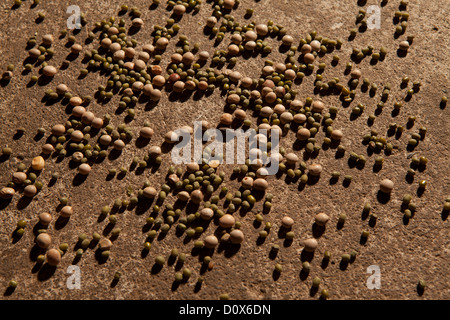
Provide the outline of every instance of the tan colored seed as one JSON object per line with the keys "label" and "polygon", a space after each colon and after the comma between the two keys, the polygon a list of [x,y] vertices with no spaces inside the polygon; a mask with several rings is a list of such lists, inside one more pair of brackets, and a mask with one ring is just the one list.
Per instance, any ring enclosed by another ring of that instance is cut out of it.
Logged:
{"label": "tan colored seed", "polygon": [[206,22],[207,26],[210,28],[214,27],[215,26],[217,22],[217,18],[213,16],[212,16],[208,18]]}
{"label": "tan colored seed", "polygon": [[225,8],[225,9],[229,10],[233,9],[233,8],[235,5],[235,0],[224,0],[223,4]]}
{"label": "tan colored seed", "polygon": [[65,126],[61,124],[56,124],[58,125],[53,126],[51,132],[52,130],[52,134],[56,136],[60,136],[64,134],[66,130]]}
{"label": "tan colored seed", "polygon": [[262,191],[264,191],[266,190],[268,186],[268,182],[265,179],[261,178],[257,178],[256,180],[255,178],[253,185],[254,189]]}
{"label": "tan colored seed", "polygon": [[187,52],[183,54],[182,59],[183,64],[187,65],[191,65],[194,62],[195,58],[194,54],[191,52]]}
{"label": "tan colored seed", "polygon": [[40,56],[41,55],[41,51],[39,49],[35,48],[31,49],[28,52],[28,53],[32,58],[36,58]]}
{"label": "tan colored seed", "polygon": [[343,132],[341,130],[335,129],[337,130],[332,130],[331,134],[331,138],[335,140],[341,140],[343,136]]}
{"label": "tan colored seed", "polygon": [[306,115],[299,113],[295,115],[294,116],[294,122],[301,124],[305,122],[306,122],[307,118]]}
{"label": "tan colored seed", "polygon": [[280,115],[280,121],[282,124],[289,123],[293,121],[293,116],[291,112],[286,112],[288,111],[284,112]]}
{"label": "tan colored seed", "polygon": [[153,45],[151,44],[147,44],[143,46],[142,50],[150,54],[152,54],[153,53],[155,49]]}
{"label": "tan colored seed", "polygon": [[104,122],[102,118],[96,117],[92,120],[91,125],[93,128],[97,128],[98,129],[103,127]]}
{"label": "tan colored seed", "polygon": [[283,227],[288,229],[292,227],[294,223],[294,221],[291,217],[287,216],[286,216],[282,218],[281,222]]}
{"label": "tan colored seed", "polygon": [[42,37],[42,42],[47,45],[51,45],[53,42],[54,41],[54,37],[50,34],[47,34]]}
{"label": "tan colored seed", "polygon": [[244,177],[241,182],[242,187],[245,189],[251,189],[253,186],[253,182],[254,182],[253,178],[249,177]]}
{"label": "tan colored seed", "polygon": [[324,110],[325,106],[325,105],[322,101],[316,100],[317,101],[313,101],[311,110],[313,111],[311,112],[315,112],[320,113]]}
{"label": "tan colored seed", "polygon": [[37,188],[33,185],[29,185],[25,187],[23,192],[24,196],[29,197],[33,197],[37,192]]}
{"label": "tan colored seed", "polygon": [[311,41],[310,45],[312,50],[315,51],[319,51],[321,46],[321,45],[320,41],[316,40],[312,40],[314,41]]}
{"label": "tan colored seed", "polygon": [[355,69],[353,70],[352,70],[350,74],[352,76],[350,77],[354,79],[358,79],[360,78],[362,74],[360,70],[359,69]]}
{"label": "tan colored seed", "polygon": [[216,247],[217,246],[219,241],[218,240],[216,236],[212,235],[205,237],[204,242],[204,243],[206,247],[211,249]]}
{"label": "tan colored seed", "polygon": [[149,152],[149,156],[153,157],[157,157],[157,156],[161,155],[162,151],[160,147],[156,146],[152,146],[151,148],[150,146]]}
{"label": "tan colored seed", "polygon": [[57,74],[57,69],[53,66],[48,65],[44,67],[43,70],[44,75],[51,77],[52,77]]}
{"label": "tan colored seed", "polygon": [[270,92],[264,97],[266,102],[270,104],[275,102],[277,98],[276,93],[274,92]]}
{"label": "tan colored seed", "polygon": [[[144,52],[139,52],[138,56],[138,60],[141,60],[145,62],[146,63],[147,63],[149,59],[150,61],[150,55],[148,52],[142,51]],[[132,49],[131,47],[130,49]]]}
{"label": "tan colored seed", "polygon": [[70,97],[69,104],[73,106],[78,106],[82,104],[83,102],[83,100],[79,97],[76,96],[71,98]]}
{"label": "tan colored seed", "polygon": [[301,109],[304,105],[302,101],[298,100],[293,100],[290,104],[290,108],[295,111],[297,111]]}
{"label": "tan colored seed", "polygon": [[228,126],[231,125],[232,121],[233,121],[233,117],[232,115],[228,113],[225,113],[221,115],[220,120],[219,120],[221,124]]}
{"label": "tan colored seed", "polygon": [[186,167],[187,171],[193,173],[191,172],[195,172],[199,170],[199,164],[194,162],[187,164]]}
{"label": "tan colored seed", "polygon": [[154,130],[152,128],[148,127],[145,127],[140,130],[140,136],[141,136],[146,139],[151,139],[154,133]]}
{"label": "tan colored seed", "polygon": [[318,213],[315,217],[315,223],[320,226],[325,226],[326,224],[329,220],[329,216],[327,214],[323,213]]}
{"label": "tan colored seed", "polygon": [[294,164],[298,162],[299,161],[299,157],[294,153],[289,153],[284,157],[286,157],[286,161],[290,164]]}
{"label": "tan colored seed", "polygon": [[23,183],[27,178],[27,177],[26,173],[22,172],[14,172],[12,176],[12,180],[14,183],[19,185]]}
{"label": "tan colored seed", "polygon": [[230,46],[229,44],[228,50],[229,54],[235,56],[233,55],[238,55],[239,53],[239,47],[235,44],[231,44]]}
{"label": "tan colored seed", "polygon": [[238,45],[241,44],[242,40],[242,36],[240,34],[236,33],[231,36],[231,40],[234,44]]}
{"label": "tan colored seed", "polygon": [[71,139],[75,142],[79,142],[83,139],[84,135],[82,131],[78,130],[74,130],[76,131],[73,131],[71,135]]}
{"label": "tan colored seed", "polygon": [[400,50],[401,50],[405,51],[409,49],[410,45],[408,41],[404,40],[406,41],[401,41],[399,45]]}
{"label": "tan colored seed", "polygon": [[110,250],[112,248],[112,244],[111,240],[104,238],[99,241],[99,248],[102,250]]}
{"label": "tan colored seed", "polygon": [[89,164],[85,163],[81,164],[78,168],[78,172],[82,175],[87,175],[89,174],[91,170],[91,166]]}
{"label": "tan colored seed", "polygon": [[304,248],[307,252],[312,252],[316,250],[318,246],[318,243],[316,239],[312,238],[311,238],[309,239],[308,239],[303,242]]}
{"label": "tan colored seed", "polygon": [[291,81],[295,79],[297,75],[295,71],[291,69],[287,69],[285,72],[285,77],[287,80],[291,80]]}
{"label": "tan colored seed", "polygon": [[54,145],[48,144],[44,144],[42,148],[42,152],[45,154],[50,154],[56,149],[52,146]]}
{"label": "tan colored seed", "polygon": [[146,63],[142,60],[136,60],[134,64],[134,70],[139,71],[141,71],[145,69],[146,67]]}
{"label": "tan colored seed", "polygon": [[143,189],[143,193],[144,197],[149,198],[155,198],[157,194],[157,192],[155,188],[148,186],[150,187],[147,187]]}
{"label": "tan colored seed", "polygon": [[159,49],[165,49],[167,46],[169,42],[167,38],[163,37],[162,37],[158,39],[156,43],[156,48]]}
{"label": "tan colored seed", "polygon": [[165,79],[164,77],[160,75],[156,75],[153,79],[152,81],[153,85],[158,86],[163,86],[165,83]]}
{"label": "tan colored seed", "polygon": [[179,200],[184,201],[184,202],[189,200],[190,198],[190,196],[188,192],[186,191],[182,191],[178,193],[177,196]]}
{"label": "tan colored seed", "polygon": [[238,104],[240,102],[240,98],[239,95],[235,94],[230,94],[227,98],[227,102],[231,104]]}
{"label": "tan colored seed", "polygon": [[321,174],[322,170],[322,166],[319,164],[311,164],[309,167],[309,173],[313,176],[319,176]]}
{"label": "tan colored seed", "polygon": [[258,35],[263,36],[267,35],[268,31],[268,29],[267,25],[263,24],[258,24],[255,26],[255,30]]}
{"label": "tan colored seed", "polygon": [[112,139],[112,137],[106,134],[105,134],[101,136],[99,140],[100,144],[104,145],[105,146],[109,145],[111,143]]}
{"label": "tan colored seed", "polygon": [[132,90],[137,92],[142,91],[144,87],[144,83],[143,83],[140,81],[135,81],[132,85]]}
{"label": "tan colored seed", "polygon": [[173,12],[177,15],[183,15],[185,13],[186,9],[186,7],[184,5],[180,4],[179,5],[175,5],[173,9]]}
{"label": "tan colored seed", "polygon": [[204,199],[204,195],[203,195],[202,191],[198,190],[193,190],[190,196],[192,202],[196,204],[200,204],[203,200]]}
{"label": "tan colored seed", "polygon": [[123,140],[119,139],[118,139],[114,141],[113,145],[114,149],[118,150],[122,150],[125,146],[125,142]]}
{"label": "tan colored seed", "polygon": [[176,64],[178,64],[182,62],[183,57],[182,55],[178,53],[174,53],[171,57],[171,61]]}
{"label": "tan colored seed", "polygon": [[105,48],[109,48],[112,43],[112,40],[108,38],[103,38],[100,43],[101,47]]}
{"label": "tan colored seed", "polygon": [[0,198],[3,199],[9,199],[13,197],[15,193],[15,190],[13,188],[7,187],[5,187],[0,190]]}
{"label": "tan colored seed", "polygon": [[230,214],[224,214],[219,220],[219,225],[223,228],[228,229],[226,228],[231,228],[235,223],[235,218]]}
{"label": "tan colored seed", "polygon": [[164,139],[166,143],[173,144],[179,141],[179,135],[173,131],[170,131],[165,134]]}
{"label": "tan colored seed", "polygon": [[56,92],[59,94],[64,94],[70,90],[68,89],[67,85],[63,84],[58,84],[58,86],[56,88]]}
{"label": "tan colored seed", "polygon": [[41,212],[43,213],[40,213],[38,217],[39,217],[39,221],[42,225],[46,226],[50,224],[52,220],[52,216],[51,214],[46,212]]}
{"label": "tan colored seed", "polygon": [[49,247],[52,241],[51,240],[51,236],[47,233],[40,233],[36,238],[36,244],[41,248],[45,249]]}
{"label": "tan colored seed", "polygon": [[394,187],[394,182],[388,179],[385,179],[380,182],[380,190],[384,193],[391,193]]}
{"label": "tan colored seed", "polygon": [[250,30],[245,33],[244,37],[246,41],[255,41],[257,38],[257,34],[253,31]]}
{"label": "tan colored seed", "polygon": [[156,101],[160,100],[162,96],[162,92],[158,89],[153,89],[150,93],[150,98],[152,101]]}
{"label": "tan colored seed", "polygon": [[293,37],[289,35],[284,35],[282,39],[282,43],[287,46],[293,45],[292,44],[294,40]]}
{"label": "tan colored seed", "polygon": [[61,256],[60,252],[56,249],[53,248],[48,251],[46,256],[47,262],[50,266],[56,266],[60,264],[61,260]]}
{"label": "tan colored seed", "polygon": [[124,50],[119,50],[117,51],[113,54],[113,58],[115,61],[124,60],[126,56]]}
{"label": "tan colored seed", "polygon": [[241,73],[237,71],[234,71],[229,74],[229,76],[230,80],[234,82],[238,82],[242,77]]}
{"label": "tan colored seed", "polygon": [[71,206],[67,206],[67,205],[63,207],[60,212],[60,215],[65,218],[69,218],[73,213],[73,208]]}
{"label": "tan colored seed", "polygon": [[82,50],[82,46],[79,44],[75,44],[71,46],[71,52],[75,54],[79,54]]}
{"label": "tan colored seed", "polygon": [[297,131],[296,135],[297,139],[301,141],[305,141],[305,140],[309,139],[311,134],[309,129],[305,128],[301,128]]}
{"label": "tan colored seed", "polygon": [[150,96],[153,89],[153,86],[150,84],[146,84],[145,86],[144,84],[143,93],[144,95],[149,96]]}
{"label": "tan colored seed", "polygon": [[81,118],[86,111],[86,108],[82,106],[79,105],[75,106],[72,110],[72,115],[77,118]]}
{"label": "tan colored seed", "polygon": [[109,50],[114,53],[115,52],[122,49],[122,47],[119,43],[115,42],[113,43],[109,46]]}
{"label": "tan colored seed", "polygon": [[239,244],[243,242],[244,238],[244,235],[242,231],[238,229],[236,229],[230,232],[230,239],[231,243],[235,244]]}
{"label": "tan colored seed", "polygon": [[132,21],[132,26],[138,28],[142,27],[144,23],[142,19],[140,18],[134,18]]}
{"label": "tan colored seed", "polygon": [[205,51],[201,51],[199,54],[199,59],[205,61],[203,60],[208,60],[210,56],[209,52]]}
{"label": "tan colored seed", "polygon": [[304,56],[304,59],[305,63],[309,64],[313,63],[315,59],[314,55],[310,53],[306,53]]}
{"label": "tan colored seed", "polygon": [[38,156],[32,159],[32,163],[31,165],[34,170],[39,170],[39,171],[43,169],[45,165],[45,161],[42,156]]}
{"label": "tan colored seed", "polygon": [[181,92],[183,91],[185,87],[185,83],[182,81],[176,81],[173,85],[173,90],[176,92]]}
{"label": "tan colored seed", "polygon": [[204,220],[210,220],[212,219],[214,215],[214,211],[212,209],[208,208],[203,208],[200,212],[200,217]]}

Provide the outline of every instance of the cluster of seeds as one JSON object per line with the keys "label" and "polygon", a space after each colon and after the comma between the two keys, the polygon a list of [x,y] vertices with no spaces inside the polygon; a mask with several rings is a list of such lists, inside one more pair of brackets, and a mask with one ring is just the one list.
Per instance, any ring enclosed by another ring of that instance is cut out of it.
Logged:
{"label": "cluster of seeds", "polygon": [[[113,227],[107,237],[93,231],[91,239],[84,233],[79,235],[75,253],[79,260],[89,248],[99,247],[99,259],[107,261],[112,251],[114,240],[121,234],[119,210],[144,206],[149,213],[143,227],[146,231],[142,250],[148,254],[152,251],[152,243],[173,229],[197,250],[207,251],[201,262],[210,271],[214,266],[212,253],[219,245],[237,248],[250,237],[242,232],[242,222],[235,213],[252,212],[258,238],[262,242],[269,237],[273,224],[278,224],[280,236],[288,245],[296,236],[294,218],[287,215],[278,221],[269,221],[274,195],[267,192],[271,179],[265,166],[275,159],[279,162],[277,179],[285,175],[287,184],[298,182],[300,191],[321,178],[325,172],[317,157],[330,148],[336,149],[336,158],[342,158],[347,152],[349,168],[363,169],[374,152],[374,170],[383,170],[384,156],[389,157],[399,146],[390,138],[398,140],[404,131],[412,129],[417,119],[412,115],[405,126],[391,123],[385,135],[372,128],[362,139],[362,144],[367,146],[367,155],[346,150],[342,143],[348,134],[335,125],[340,116],[348,114],[352,121],[362,116],[367,106],[357,102],[357,89],[374,97],[379,87],[349,61],[344,72],[345,81],[336,77],[326,79],[327,71],[342,62],[339,54],[344,42],[339,39],[331,39],[312,31],[296,42],[285,27],[270,20],[265,23],[253,22],[242,24],[231,14],[241,3],[233,0],[214,0],[212,13],[204,25],[204,32],[215,41],[215,46],[229,40],[224,50],[215,50],[212,56],[197,43],[191,44],[187,36],[179,34],[183,15],[199,13],[202,4],[200,0],[168,1],[168,9],[172,14],[164,26],[154,25],[150,40],[142,45],[127,31],[127,25],[137,33],[144,27],[141,10],[122,5],[119,16],[99,21],[89,30],[85,44],[95,42],[96,49],[86,50],[73,35],[67,37],[72,59],[82,55],[85,67],[79,70],[81,79],[96,72],[107,81],[99,85],[93,94],[97,99],[72,93],[68,86],[62,83],[45,92],[45,99],[68,106],[71,115],[66,122],[53,125],[39,156],[33,158],[29,167],[20,163],[7,185],[0,192],[0,197],[8,201],[18,192],[31,199],[44,187],[38,176],[51,158],[68,159],[77,165],[78,176],[86,177],[107,156],[120,155],[135,138],[131,121],[137,117],[138,104],[150,102],[157,106],[160,100],[173,93],[179,97],[187,93],[211,94],[219,90],[225,98],[224,113],[219,117],[219,126],[247,129],[256,127],[258,143],[268,146],[265,154],[255,148],[249,151],[258,155],[258,160],[252,162],[248,156],[244,164],[233,168],[233,176],[239,180],[239,189],[233,190],[225,183],[234,179],[221,170],[221,160],[210,160],[213,151],[204,145],[202,163],[190,163],[185,166],[170,166],[163,183],[158,186],[146,180],[135,191],[130,185],[125,199],[117,199],[101,208],[99,222],[106,218]],[[55,40],[51,34],[44,35],[38,44],[36,34],[27,41],[28,57],[23,69],[28,73],[39,67],[38,74],[51,79],[60,71],[48,63],[55,53],[52,47]],[[53,219],[52,213],[42,212],[38,214],[39,228],[34,241],[41,251],[35,260],[39,264],[59,265],[70,246],[63,242],[56,248],[47,229]],[[158,170],[165,156],[162,147],[152,143],[143,158],[136,156],[129,167],[109,168],[107,179],[126,174],[136,168],[136,172],[151,167]],[[252,78],[233,69],[240,58],[265,57],[273,51],[271,44],[275,39],[281,42],[280,47],[286,55],[283,63],[266,59],[259,76]],[[384,60],[388,50],[369,45],[361,49],[353,48],[350,60],[357,64],[368,56],[375,62]],[[407,1],[401,1],[399,11],[395,11],[395,34],[399,37],[406,32],[408,24]],[[175,247],[168,255],[159,254],[154,257],[154,266],[162,268],[173,258],[182,266],[188,256]],[[385,83],[375,113],[368,116],[368,127],[372,126],[387,103],[392,87]],[[396,116],[420,89],[421,83],[415,80],[404,99],[393,104],[392,118]],[[295,146],[280,147],[278,152],[272,152],[269,139],[275,131],[281,139],[294,135]],[[412,158],[406,181],[426,169],[428,158],[421,156]],[[114,114],[96,114],[96,103],[106,104],[117,95],[121,97]],[[401,201],[404,218],[411,219],[417,209],[411,195],[406,194]],[[350,40],[367,29],[366,12],[361,8],[356,18],[357,29],[350,30]],[[412,152],[425,137],[427,129],[421,126],[407,141],[407,149]],[[300,240],[306,254],[314,253],[320,246],[320,235]],[[157,126],[146,120],[137,137],[149,144]],[[384,177],[378,184],[381,195],[389,197],[395,189],[394,181]],[[74,210],[67,198],[61,197],[60,218],[69,219],[74,216]],[[324,231],[332,216],[321,211],[314,216],[314,226]],[[314,97],[302,97],[301,83],[308,78],[314,78]],[[187,266],[174,274],[175,282],[188,281],[194,273]],[[177,144],[180,135],[174,131],[160,132],[166,144]],[[368,202],[363,209],[364,217],[370,214],[369,227],[375,226],[377,216]],[[353,263],[357,256],[357,249],[341,255],[341,264]],[[336,96],[344,107],[330,106],[324,102],[323,96]],[[14,234],[19,238],[25,233],[27,220],[19,220]],[[407,51],[412,43],[413,35],[398,44],[400,51]],[[1,79],[10,81],[15,67],[9,64]],[[314,266],[309,261],[302,261],[302,273],[308,275]],[[124,123],[113,125],[113,118],[126,112]],[[370,232],[362,229],[360,244],[366,244]],[[338,216],[338,230],[346,223],[346,213]],[[175,37],[178,41],[170,58],[167,49]],[[311,286],[317,290],[322,284],[320,277],[314,277]],[[274,273],[280,276],[283,270],[282,263],[275,263]],[[14,150],[4,146],[1,156],[10,157]],[[428,180],[421,179],[418,188],[424,193]],[[324,251],[322,265],[331,259],[330,251]],[[344,187],[352,182],[352,175],[344,174]],[[269,255],[278,253],[281,247],[273,243]],[[319,296],[325,300],[329,296],[328,289],[322,289]],[[338,180],[342,173],[333,170],[331,180]],[[202,126],[203,133],[213,125],[204,120]],[[401,89],[408,87],[409,77],[402,79]],[[170,61],[164,70],[160,64],[166,56]],[[333,53],[331,67],[326,64],[326,56]],[[157,10],[160,0],[153,0],[151,10]],[[193,135],[192,127],[184,126],[180,129]],[[448,213],[450,209],[448,198],[442,211]],[[59,70],[67,68],[71,61],[65,60]],[[120,280],[121,271],[114,273],[114,281]],[[210,221],[217,221],[215,230],[211,230]],[[193,205],[195,210],[188,214],[187,205]],[[248,8],[246,18],[250,18],[254,11]],[[37,82],[41,79],[33,74],[31,82]],[[352,104],[351,112],[346,112],[344,108]],[[228,294],[222,294],[219,299],[229,299]],[[12,280],[9,287],[16,287],[18,283]],[[51,178],[57,180],[60,176],[55,172]],[[203,283],[203,277],[198,277],[197,284]],[[43,127],[38,134],[45,135],[46,131]],[[120,17],[128,13],[129,21]],[[422,279],[418,286],[426,288]],[[82,15],[82,25],[88,23]],[[63,29],[61,39],[68,34]],[[445,96],[440,104],[448,103]]]}

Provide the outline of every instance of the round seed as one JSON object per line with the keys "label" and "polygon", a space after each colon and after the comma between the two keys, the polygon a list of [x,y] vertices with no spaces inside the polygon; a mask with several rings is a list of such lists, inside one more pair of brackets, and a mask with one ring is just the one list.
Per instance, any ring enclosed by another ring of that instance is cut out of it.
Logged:
{"label": "round seed", "polygon": [[239,244],[243,242],[244,238],[244,235],[242,231],[237,229],[236,229],[230,232],[230,239],[231,243],[235,244]]}
{"label": "round seed", "polygon": [[288,229],[292,227],[294,223],[294,221],[291,217],[287,216],[286,216],[282,218],[281,222],[283,227]]}
{"label": "round seed", "polygon": [[205,237],[204,242],[204,243],[207,248],[215,248],[218,244],[218,240],[216,236],[212,235]]}
{"label": "round seed", "polygon": [[70,206],[64,206],[61,210],[60,215],[61,213],[61,216],[65,218],[69,218],[73,213],[73,208]]}
{"label": "round seed", "polygon": [[61,261],[61,256],[60,252],[56,249],[50,249],[47,253],[46,257],[47,259],[47,263],[51,266],[57,266]]}
{"label": "round seed", "polygon": [[380,182],[380,190],[384,193],[391,193],[394,187],[394,183],[392,181],[388,179],[385,179]]}
{"label": "round seed", "polygon": [[311,252],[315,251],[317,249],[318,245],[317,239],[311,238],[309,239],[308,239],[303,242],[304,248],[306,251]]}
{"label": "round seed", "polygon": [[41,212],[43,213],[40,213],[38,217],[39,217],[39,221],[42,225],[46,226],[49,225],[52,219],[52,215],[51,214],[46,212]]}
{"label": "round seed", "polygon": [[51,236],[47,233],[40,233],[36,238],[36,243],[40,248],[44,248],[45,249],[49,247],[51,243]]}
{"label": "round seed", "polygon": [[329,216],[327,214],[323,213],[318,213],[315,218],[315,223],[321,226],[325,226],[326,224],[329,220]]}
{"label": "round seed", "polygon": [[224,214],[219,220],[219,225],[223,228],[228,229],[226,228],[231,228],[235,223],[236,222],[234,217],[233,216],[229,214]]}
{"label": "round seed", "polygon": [[45,165],[45,160],[40,156],[39,156],[32,159],[32,163],[31,165],[34,170],[39,170],[39,171],[43,169]]}

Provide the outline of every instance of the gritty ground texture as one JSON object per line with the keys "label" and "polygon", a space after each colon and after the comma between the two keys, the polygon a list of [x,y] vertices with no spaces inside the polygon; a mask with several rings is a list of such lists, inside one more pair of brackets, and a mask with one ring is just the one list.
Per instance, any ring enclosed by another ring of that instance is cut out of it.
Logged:
{"label": "gritty ground texture", "polygon": [[[159,191],[171,163],[170,152],[163,154],[163,162],[158,170],[129,171],[123,179],[106,179],[109,168],[129,167],[134,156],[144,157],[151,145],[161,145],[166,132],[202,119],[216,125],[226,103],[219,90],[200,99],[171,99],[166,91],[156,106],[137,103],[136,118],[128,124],[135,136],[117,159],[109,158],[94,164],[86,180],[79,184],[74,179],[77,169],[69,166],[69,159],[48,158],[44,169],[38,178],[45,187],[29,202],[18,191],[10,202],[2,202],[0,209],[0,286],[3,299],[217,299],[226,292],[231,299],[318,299],[321,289],[327,289],[331,299],[450,299],[450,247],[448,214],[442,211],[445,200],[450,194],[449,108],[439,104],[450,88],[450,34],[449,7],[441,1],[410,1],[406,11],[410,14],[406,33],[396,39],[393,18],[401,1],[391,0],[381,8],[381,29],[364,31],[348,42],[349,30],[355,27],[355,19],[359,9],[380,2],[315,0],[296,1],[244,0],[231,13],[239,23],[266,23],[270,19],[286,28],[296,44],[314,29],[323,37],[343,40],[342,48],[317,59],[315,63],[326,62],[324,80],[339,77],[344,84],[351,77],[343,73],[353,49],[372,45],[377,51],[382,45],[388,49],[386,59],[371,65],[369,57],[355,64],[378,90],[374,98],[357,88],[353,102],[346,108],[335,94],[320,96],[314,92],[315,71],[294,87],[300,100],[321,98],[327,107],[336,106],[339,110],[332,127],[341,129],[345,133],[341,143],[346,149],[345,157],[335,158],[336,149],[322,149],[316,159],[303,160],[308,164],[316,162],[323,166],[322,178],[315,184],[302,187],[281,177],[269,177],[268,193],[274,194],[272,210],[263,212],[263,201],[258,201],[249,213],[234,213],[246,237],[240,248],[216,249],[212,257],[214,269],[202,270],[201,255],[193,249],[193,242],[175,234],[176,222],[165,236],[155,239],[147,256],[141,254],[146,237],[145,220],[152,211],[120,210],[117,225],[122,231],[114,241],[109,260],[100,264],[95,258],[95,249],[88,249],[79,261],[74,260],[78,234],[98,232],[108,238],[108,219],[98,220],[103,205],[112,205],[115,199],[126,199],[129,185],[136,192],[147,179]],[[96,22],[116,15],[124,1],[102,1],[84,0],[75,2],[86,15],[87,24],[75,37],[84,50],[65,70],[61,70],[48,85],[27,85],[31,75],[38,74],[38,68],[23,74],[27,40],[37,32],[38,44],[43,34],[53,34],[55,54],[48,64],[59,67],[71,50],[65,46],[68,38],[58,39],[59,31],[66,27],[67,9],[65,1],[43,0],[34,8],[28,0],[17,8],[12,8],[13,0],[0,3],[0,67],[3,73],[9,63],[15,64],[14,77],[0,88],[0,146],[13,148],[12,155],[0,161],[0,185],[6,186],[20,161],[30,166],[32,157],[39,155],[52,126],[66,121],[69,115],[65,105],[41,102],[46,90],[64,82],[76,96],[94,95],[98,85],[106,85],[107,77],[93,71],[83,79],[78,79],[84,52],[98,47],[98,39],[86,45],[84,41]],[[66,241],[70,247],[55,270],[36,265],[33,228],[38,222],[38,214],[45,211],[55,216],[48,229],[55,248]],[[199,14],[187,13],[181,18],[179,35],[186,35],[191,44],[200,42],[200,50],[215,51],[214,42],[202,33],[206,20],[212,13],[213,3],[203,1]],[[391,122],[406,126],[401,137],[386,137],[395,147],[391,155],[386,155],[382,170],[373,170],[376,153],[367,155],[367,146],[361,143],[363,135],[375,129],[384,137]],[[153,24],[164,25],[170,14],[164,1],[155,9],[149,9],[149,1],[126,0],[128,6],[141,9],[144,26],[132,37],[138,41],[137,49],[152,41]],[[279,50],[281,42],[268,36],[267,40],[274,50],[266,58],[239,59],[234,69],[246,76],[258,79],[265,60],[284,62],[286,55]],[[160,271],[151,273],[156,255],[168,257],[173,247],[188,255],[184,266],[193,271],[190,280],[177,286],[173,285],[177,264],[166,263]],[[425,156],[429,160],[425,170],[417,171],[412,183],[404,178],[412,160],[406,147],[412,133],[417,133],[420,127],[427,127],[426,137],[414,150],[417,156]],[[116,95],[107,103],[91,102],[88,109],[101,117],[107,113],[112,115],[111,123],[116,126],[124,121],[124,114],[115,114],[120,97]],[[320,246],[310,258],[311,270],[307,277],[302,276],[302,240],[316,236]],[[67,197],[75,212],[64,227],[55,225],[62,195]],[[139,149],[134,142],[146,119],[151,122],[156,134],[147,146]],[[295,237],[291,244],[279,237],[281,218],[286,215],[293,217]],[[382,113],[378,115],[370,128],[367,123],[368,116],[374,113],[384,85],[390,83],[391,91]],[[67,289],[67,267],[75,263],[81,269],[81,289]],[[413,81],[421,81],[421,90],[406,102],[398,115],[391,114],[394,102],[403,100]],[[367,268],[372,265],[380,266],[382,288],[371,290],[365,285],[368,278]],[[401,208],[403,194],[412,194],[417,209],[413,218],[405,222]],[[396,184],[389,201],[378,201],[379,181],[390,178]],[[258,242],[258,234],[265,226],[254,224],[254,215],[261,212],[266,222],[271,222],[273,227],[264,243]],[[322,234],[313,233],[314,216],[320,212],[326,212],[331,218]],[[295,132],[290,131],[280,144],[289,152],[294,152],[302,158],[305,149],[295,149]],[[350,167],[347,160],[350,152],[366,156],[367,162],[364,168]],[[398,45],[408,34],[415,37],[406,57],[398,57]],[[229,180],[233,165],[224,165],[219,168],[227,173],[224,183],[232,191],[239,189],[239,180]],[[12,237],[17,221],[22,219],[28,222],[24,235],[17,242]],[[164,71],[177,47],[171,39],[160,64]],[[340,266],[341,254],[357,251],[356,259],[343,270]],[[370,203],[378,218],[374,225],[362,213],[364,203]],[[361,116],[354,120],[350,119],[351,109],[359,103],[367,106]],[[322,279],[318,294],[310,291],[312,280],[317,276]],[[215,232],[217,221],[212,221],[199,239]],[[426,191],[418,196],[417,190],[419,179],[428,181]],[[348,216],[345,225],[337,229],[338,216],[343,212]],[[341,176],[337,183],[329,183],[332,171],[339,171]],[[217,49],[226,49],[231,34],[227,33]],[[362,230],[370,231],[367,243],[359,244]],[[276,262],[284,266],[280,276],[272,276]],[[7,288],[11,278],[19,282],[12,294]],[[417,285],[422,278],[428,285],[424,292],[418,292]],[[325,250],[332,254],[328,265],[321,264]],[[400,88],[401,79],[406,76],[411,79],[408,88]],[[281,247],[276,257],[269,255],[273,243]],[[406,123],[410,115],[416,116],[415,126],[407,128]],[[48,130],[43,138],[34,138],[39,127]],[[40,11],[47,13],[43,22],[36,23],[35,19]],[[343,175],[353,176],[351,184],[343,187]],[[247,8],[254,8],[254,14],[248,21],[244,17]],[[330,61],[335,54],[340,57],[339,65],[332,67]],[[49,184],[53,172],[61,174],[55,184]],[[325,134],[320,129],[316,137],[319,146]],[[117,270],[123,274],[115,285],[113,277]],[[18,127],[26,128],[22,137],[15,134]],[[200,288],[195,284],[200,275],[205,279]],[[172,203],[176,200],[171,194],[165,202]],[[127,29],[131,19],[126,14]],[[249,116],[256,127],[256,118]]]}

